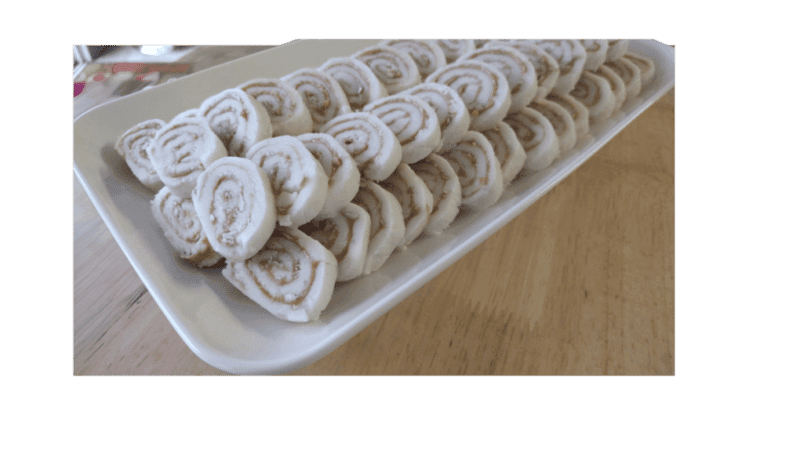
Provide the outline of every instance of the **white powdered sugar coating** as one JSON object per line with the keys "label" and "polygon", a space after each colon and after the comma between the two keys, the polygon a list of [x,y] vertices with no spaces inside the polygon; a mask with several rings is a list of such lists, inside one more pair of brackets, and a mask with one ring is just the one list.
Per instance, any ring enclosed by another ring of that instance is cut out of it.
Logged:
{"label": "white powdered sugar coating", "polygon": [[563,107],[570,115],[575,125],[576,135],[576,139],[579,139],[589,132],[589,118],[590,116],[588,108],[569,94],[551,93],[546,99],[556,103]]}
{"label": "white powdered sugar coating", "polygon": [[268,176],[275,199],[278,223],[282,226],[298,226],[308,222],[320,213],[328,193],[328,178],[323,167],[297,138],[290,136],[279,136],[262,141],[251,147],[246,156],[263,170]]}
{"label": "white powdered sugar coating", "polygon": [[493,40],[484,45],[486,48],[509,47],[513,48],[526,56],[535,69],[537,80],[537,91],[534,99],[544,99],[551,91],[555,85],[559,77],[559,68],[558,63],[555,58],[530,41],[522,40],[503,41]]}
{"label": "white powdered sugar coating", "polygon": [[134,126],[121,135],[115,145],[116,151],[124,158],[127,165],[136,178],[144,185],[153,191],[157,191],[164,185],[148,155],[148,148],[153,144],[153,140],[159,130],[167,124],[159,119],[152,119],[140,123]]}
{"label": "white powdered sugar coating", "polygon": [[229,261],[223,271],[223,276],[249,298],[277,317],[294,322],[307,322],[319,319],[321,313],[331,300],[337,275],[337,261],[333,254],[321,244],[298,229],[278,227],[263,248],[250,258],[241,262]]}
{"label": "white powdered sugar coating", "polygon": [[433,195],[421,178],[405,163],[401,163],[392,175],[380,183],[382,187],[394,195],[401,204],[405,226],[405,232],[403,240],[398,245],[403,250],[421,234],[427,223],[433,208]]}
{"label": "white powdered sugar coating", "polygon": [[199,219],[212,247],[219,253],[230,261],[243,261],[257,253],[264,245],[275,228],[276,216],[275,201],[266,173],[250,160],[237,157],[225,157],[212,164],[200,177],[192,193],[192,197]]}
{"label": "white powdered sugar coating", "polygon": [[401,93],[411,95],[424,101],[433,108],[436,113],[440,127],[442,143],[439,149],[433,151],[437,152],[452,147],[460,140],[469,129],[470,119],[469,111],[458,93],[451,88],[443,84],[425,82]]}
{"label": "white powdered sugar coating", "polygon": [[542,113],[531,108],[525,108],[508,116],[504,120],[514,131],[526,154],[524,169],[530,171],[538,171],[548,167],[559,154],[559,141],[553,126]]}
{"label": "white powdered sugar coating", "polygon": [[505,77],[500,71],[485,63],[469,60],[462,60],[450,64],[430,75],[425,81],[447,85],[456,91],[464,102],[470,113],[470,129],[480,131],[493,127],[508,113],[511,103],[511,99],[509,87]]}
{"label": "white powdered sugar coating", "polygon": [[421,81],[419,71],[415,62],[408,54],[395,48],[383,45],[377,45],[365,49],[352,56],[358,60],[366,64],[373,72],[385,87],[388,94],[391,95],[412,87]]}
{"label": "white powdered sugar coating", "polygon": [[403,240],[405,233],[405,225],[401,206],[397,198],[379,185],[371,181],[362,179],[360,189],[353,202],[367,211],[371,217],[370,238],[363,274],[367,275],[379,269]]}
{"label": "white powdered sugar coating", "polygon": [[559,144],[559,152],[563,154],[572,150],[577,142],[577,134],[575,124],[569,112],[557,103],[547,100],[542,100],[531,103],[530,107],[535,110],[539,111],[551,124],[557,135]]}
{"label": "white powdered sugar coating", "polygon": [[205,118],[184,116],[175,118],[168,124],[160,129],[154,138],[152,145],[148,147],[148,156],[165,186],[169,188],[172,193],[182,198],[189,198],[201,174],[211,164],[221,158],[229,156],[223,144],[210,127]]}
{"label": "white powdered sugar coating", "polygon": [[402,159],[402,148],[397,138],[390,128],[375,115],[365,112],[356,112],[340,116],[332,120],[323,127],[321,132],[331,135],[355,160],[364,177],[377,181],[383,180],[393,172]]}
{"label": "white powdered sugar coating", "polygon": [[636,65],[640,69],[641,75],[641,81],[642,87],[650,83],[655,76],[655,61],[643,55],[631,52],[629,52],[624,55],[624,59],[628,60]]}
{"label": "white powdered sugar coating", "polygon": [[603,63],[597,71],[593,73],[607,80],[615,97],[614,111],[619,111],[627,100],[627,94],[625,84],[621,77],[607,66]]}
{"label": "white powdered sugar coating", "polygon": [[457,216],[461,202],[461,186],[457,175],[451,165],[443,158],[436,154],[432,154],[423,160],[412,165],[411,168],[415,173],[425,184],[431,192],[433,199],[433,207],[427,223],[423,231],[425,235],[434,236],[439,234],[449,226]]}
{"label": "white powdered sugar coating", "polygon": [[202,103],[199,109],[201,115],[207,119],[211,128],[217,135],[223,143],[231,156],[244,156],[249,147],[257,142],[272,136],[272,128],[268,112],[260,103],[240,89],[236,88],[226,90],[207,99]]}
{"label": "white powdered sugar coating", "polygon": [[525,55],[512,47],[503,46],[478,49],[464,55],[458,60],[474,60],[484,62],[497,69],[504,75],[509,85],[511,100],[510,111],[515,111],[527,106],[535,97],[538,85],[535,67]]}
{"label": "white powdered sugar coating", "polygon": [[425,78],[430,74],[447,64],[443,49],[432,40],[407,39],[409,40],[387,40],[380,43],[383,45],[395,48],[408,54],[413,59],[417,66],[421,78]]}
{"label": "white powdered sugar coating", "polygon": [[313,125],[310,113],[299,92],[284,81],[277,79],[269,79],[261,78],[248,81],[237,87],[244,91],[262,105],[268,113],[272,129],[272,136],[293,135],[311,132]]}
{"label": "white powdered sugar coating", "polygon": [[608,42],[609,46],[606,57],[606,62],[610,61],[614,61],[620,58],[626,54],[629,46],[629,40],[625,39],[609,39]]}
{"label": "white powdered sugar coating", "polygon": [[328,122],[338,116],[352,112],[346,94],[335,79],[321,70],[310,68],[304,68],[280,78],[300,93],[303,100],[311,115],[313,125],[312,131],[317,132]]}
{"label": "white powdered sugar coating", "polygon": [[461,185],[462,205],[474,210],[482,210],[496,203],[503,191],[503,177],[500,165],[488,140],[480,132],[470,131],[465,136],[457,145],[441,155],[450,163],[458,177]]}
{"label": "white powdered sugar coating", "polygon": [[435,41],[443,51],[447,63],[452,63],[465,54],[475,50],[477,48],[474,40],[470,39],[452,39],[446,40],[437,40]]}
{"label": "white powdered sugar coating", "polygon": [[592,72],[584,72],[570,95],[580,102],[588,109],[590,122],[592,124],[600,124],[607,120],[613,113],[616,100],[609,82],[604,78]]}
{"label": "white powdered sugar coating", "polygon": [[642,85],[641,72],[638,66],[631,61],[625,58],[620,58],[616,60],[604,63],[604,65],[621,77],[625,85],[626,97],[631,100],[638,96],[641,90]]}
{"label": "white powdered sugar coating", "polygon": [[375,101],[388,95],[386,89],[381,82],[368,66],[362,62],[352,57],[343,57],[339,58],[331,58],[319,68],[324,72],[334,78],[342,88],[346,95],[350,106],[353,111],[360,111],[366,105],[371,102]]}
{"label": "white powdered sugar coating", "polygon": [[365,209],[352,203],[348,203],[336,213],[333,217],[321,219],[314,219],[313,224],[314,228],[307,234],[321,243],[332,252],[338,262],[338,270],[337,281],[340,282],[352,280],[362,275],[367,256],[367,252],[370,238],[371,220],[370,216]]}
{"label": "white powdered sugar coating", "polygon": [[412,163],[420,160],[441,147],[441,132],[436,111],[424,101],[410,95],[396,94],[368,104],[363,110],[376,116],[388,126],[396,136],[402,147],[402,163]]}
{"label": "white powdered sugar coating", "polygon": [[353,158],[332,136],[322,133],[307,133],[296,137],[322,166],[328,178],[328,194],[318,215],[320,217],[331,217],[337,214],[339,210],[349,204],[357,193],[359,187],[360,175],[356,162]]}

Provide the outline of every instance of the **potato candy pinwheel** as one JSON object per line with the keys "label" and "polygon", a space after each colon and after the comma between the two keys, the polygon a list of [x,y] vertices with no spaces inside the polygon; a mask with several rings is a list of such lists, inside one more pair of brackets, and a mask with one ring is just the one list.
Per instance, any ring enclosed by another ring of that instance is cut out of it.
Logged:
{"label": "potato candy pinwheel", "polygon": [[371,217],[364,208],[349,202],[332,217],[313,220],[311,224],[300,228],[310,236],[315,239],[333,253],[338,263],[338,273],[336,281],[340,282],[352,280],[362,275],[367,256],[371,226]]}
{"label": "potato candy pinwheel", "polygon": [[430,74],[447,64],[446,58],[440,46],[434,40],[405,39],[407,40],[389,40],[381,42],[381,45],[392,47],[406,53],[413,59],[417,66],[421,78],[425,78]]}
{"label": "potato candy pinwheel", "polygon": [[269,115],[264,106],[242,90],[237,88],[226,90],[205,100],[199,108],[200,114],[207,119],[210,126],[221,140],[231,156],[244,156],[249,147],[257,142],[272,136],[272,128]]}
{"label": "potato candy pinwheel", "polygon": [[501,46],[478,49],[462,56],[458,60],[474,60],[484,62],[497,69],[505,76],[509,85],[511,100],[510,111],[515,111],[527,106],[535,97],[538,86],[535,68],[526,56],[512,47]]}
{"label": "potato candy pinwheel", "polygon": [[322,133],[307,133],[296,137],[319,162],[323,168],[328,178],[328,193],[319,215],[323,217],[332,217],[337,214],[339,210],[351,202],[359,189],[360,174],[356,163],[352,156],[330,135]]}
{"label": "potato candy pinwheel", "polygon": [[613,113],[616,100],[614,93],[609,82],[604,78],[592,72],[585,71],[574,88],[570,95],[585,106],[589,112],[590,124],[599,124],[605,122]]}
{"label": "potato candy pinwheel", "polygon": [[375,115],[365,112],[356,112],[340,116],[332,120],[323,127],[321,132],[331,135],[355,160],[364,177],[377,181],[383,180],[393,172],[402,159],[402,148],[397,138],[390,128]]}
{"label": "potato candy pinwheel", "polygon": [[542,113],[531,108],[525,108],[507,116],[504,120],[514,131],[526,154],[525,169],[531,171],[538,171],[548,167],[559,154],[559,141],[553,126]]}
{"label": "potato candy pinwheel", "polygon": [[328,122],[338,116],[352,112],[346,94],[335,79],[321,70],[310,68],[304,68],[280,78],[300,93],[306,106],[311,114],[312,122],[312,131],[317,132]]}
{"label": "potato candy pinwheel", "polygon": [[248,151],[246,157],[267,173],[275,199],[278,223],[282,226],[298,226],[308,222],[320,213],[328,193],[328,178],[323,167],[297,138],[290,136],[279,136],[259,142]]}
{"label": "potato candy pinwheel", "polygon": [[404,239],[405,231],[405,226],[402,207],[397,198],[385,189],[370,180],[362,179],[360,189],[353,202],[365,209],[370,216],[370,237],[363,274],[367,275],[379,269]]}
{"label": "potato candy pinwheel", "polygon": [[433,200],[433,207],[422,234],[432,236],[438,235],[452,223],[458,213],[461,202],[461,186],[457,175],[451,165],[443,158],[436,154],[431,154],[426,158],[410,166],[415,173],[425,184],[431,192]]}
{"label": "potato candy pinwheel", "polygon": [[502,194],[503,188],[503,176],[500,164],[489,141],[480,132],[470,131],[465,136],[457,145],[441,155],[450,163],[458,177],[461,186],[462,200],[462,205],[474,210],[484,209],[496,203]]}
{"label": "potato candy pinwheel", "polygon": [[269,115],[272,131],[272,136],[293,135],[311,132],[313,125],[310,113],[300,93],[286,82],[279,79],[267,79],[261,78],[248,81],[238,87],[244,91],[265,107]]}
{"label": "potato candy pinwheel", "polygon": [[603,64],[619,76],[623,81],[625,85],[626,95],[626,101],[630,101],[639,95],[642,85],[641,71],[637,65],[630,60],[625,58],[620,58],[613,61],[609,61]]}
{"label": "potato candy pinwheel", "polygon": [[147,150],[152,145],[153,139],[159,130],[167,124],[159,119],[153,119],[138,124],[131,128],[121,135],[115,145],[115,149],[120,155],[124,157],[126,163],[134,175],[140,182],[151,190],[156,191],[162,187],[163,183],[159,177],[155,168],[149,158]]}
{"label": "potato candy pinwheel", "polygon": [[266,173],[250,160],[237,157],[225,157],[212,164],[202,173],[192,194],[192,200],[203,229],[212,247],[229,261],[243,261],[257,253],[264,245],[274,230],[276,223],[276,215],[275,201]]}
{"label": "potato candy pinwheel", "polygon": [[379,184],[397,198],[401,205],[405,229],[404,237],[398,246],[403,250],[422,233],[433,209],[434,200],[431,192],[422,179],[405,163],[401,163],[393,174]]}
{"label": "potato candy pinwheel", "polygon": [[558,63],[555,58],[530,41],[523,40],[501,41],[494,40],[488,42],[485,47],[487,48],[500,47],[511,47],[525,55],[534,67],[537,79],[537,89],[535,99],[543,99],[551,92],[557,81],[559,76],[559,68]]}
{"label": "potato candy pinwheel", "polygon": [[387,96],[387,91],[381,82],[368,66],[362,62],[352,57],[344,57],[340,58],[331,58],[319,68],[337,81],[346,95],[350,106],[353,111],[360,111],[367,104]]}
{"label": "potato candy pinwheel", "polygon": [[559,76],[552,91],[567,94],[573,89],[584,69],[587,56],[586,50],[578,40],[533,40],[531,41],[555,58],[559,66]]}
{"label": "potato candy pinwheel", "polygon": [[570,151],[575,147],[577,140],[577,135],[575,123],[570,113],[560,105],[550,100],[543,100],[530,103],[531,108],[541,113],[551,124],[556,134],[558,141],[560,153],[565,153]]}
{"label": "potato candy pinwheel", "polygon": [[569,94],[551,93],[546,99],[553,102],[563,107],[570,115],[575,124],[576,138],[579,139],[589,132],[589,122],[590,114],[588,108]]}
{"label": "potato candy pinwheel", "polygon": [[596,70],[606,60],[609,47],[608,40],[600,39],[583,39],[579,42],[584,46],[587,55],[586,62],[584,66],[584,70],[592,71]]}
{"label": "potato candy pinwheel", "polygon": [[216,252],[210,244],[203,229],[191,199],[186,199],[173,195],[168,188],[163,187],[151,202],[151,210],[156,221],[162,230],[167,240],[177,252],[179,257],[199,267],[207,267],[215,264],[223,258]]}
{"label": "potato candy pinwheel", "polygon": [[521,144],[514,131],[509,125],[504,122],[500,122],[497,126],[482,133],[489,141],[500,164],[503,177],[503,181],[504,185],[508,185],[519,173],[523,169],[526,159],[526,154]]}
{"label": "potato candy pinwheel", "polygon": [[402,163],[412,163],[420,160],[441,147],[441,131],[436,111],[424,101],[410,95],[396,94],[376,101],[366,106],[363,111],[373,114],[386,124],[396,136],[402,147]]}
{"label": "potato candy pinwheel", "polygon": [[411,87],[417,84],[421,81],[419,71],[415,62],[409,55],[395,48],[382,45],[377,45],[365,49],[355,54],[354,58],[366,64],[383,84],[388,94],[391,95]]}
{"label": "potato candy pinwheel", "polygon": [[443,51],[447,63],[452,63],[462,56],[476,49],[477,48],[474,40],[470,39],[441,39],[435,41]]}
{"label": "potato candy pinwheel", "polygon": [[337,274],[337,261],[334,255],[319,242],[297,229],[282,227],[277,227],[267,242],[256,254],[244,261],[229,261],[223,271],[223,276],[245,295],[278,318],[294,322],[307,322],[319,319],[321,313],[328,305],[332,297]]}

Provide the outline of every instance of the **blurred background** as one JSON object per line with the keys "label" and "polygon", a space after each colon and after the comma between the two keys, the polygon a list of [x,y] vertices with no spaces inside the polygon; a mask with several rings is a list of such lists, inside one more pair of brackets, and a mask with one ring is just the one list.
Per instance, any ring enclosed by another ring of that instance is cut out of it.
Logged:
{"label": "blurred background", "polygon": [[73,67],[73,118],[77,117],[89,109],[120,97],[188,75],[213,66],[227,62],[273,47],[274,46],[191,46],[169,45],[139,45],[129,46],[107,45],[73,45],[74,62]]}

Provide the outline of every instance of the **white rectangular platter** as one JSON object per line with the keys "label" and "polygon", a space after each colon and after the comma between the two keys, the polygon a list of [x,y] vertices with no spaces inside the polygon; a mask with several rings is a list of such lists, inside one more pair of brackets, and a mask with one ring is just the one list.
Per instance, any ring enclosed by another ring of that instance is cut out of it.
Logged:
{"label": "white rectangular platter", "polygon": [[199,106],[205,98],[254,78],[277,78],[304,67],[318,67],[332,57],[347,56],[379,41],[341,40],[311,40],[294,42],[208,69],[172,82],[119,99],[88,111],[74,121],[74,171],[117,242],[173,327],[193,352],[210,365],[233,374],[277,374],[299,369],[318,360],[352,337],[486,239],[541,197],[589,158],[632,120],[674,86],[674,49],[654,41],[631,41],[630,50],[650,57],[656,62],[656,77],[642,92],[636,101],[627,103],[622,110],[601,126],[592,128],[571,153],[563,154],[546,170],[520,177],[509,186],[496,204],[482,212],[462,215],[440,236],[418,239],[404,252],[396,252],[380,270],[368,276],[337,285],[331,302],[318,321],[305,324],[285,322],[274,317],[241,294],[223,278],[219,269],[199,270],[178,259],[153,218],[149,203],[154,194],[139,184],[113,149],[118,136],[136,123],[156,117],[167,121],[182,111]]}

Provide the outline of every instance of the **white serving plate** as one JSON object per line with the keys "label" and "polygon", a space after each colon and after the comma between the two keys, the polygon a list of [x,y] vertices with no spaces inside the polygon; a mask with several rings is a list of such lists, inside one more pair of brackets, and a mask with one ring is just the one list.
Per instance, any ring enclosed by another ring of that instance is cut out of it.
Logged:
{"label": "white serving plate", "polygon": [[497,204],[482,212],[460,216],[441,236],[417,239],[405,252],[396,252],[380,270],[368,276],[337,285],[331,302],[318,321],[305,324],[290,323],[277,319],[248,299],[223,278],[220,270],[199,270],[177,259],[152,216],[149,203],[154,194],[139,184],[113,149],[118,136],[134,124],[153,118],[168,120],[184,110],[196,107],[207,97],[255,78],[280,77],[303,67],[318,67],[331,57],[350,55],[379,41],[341,40],[313,40],[292,42],[184,77],[175,81],[116,100],[88,111],[74,120],[74,171],[117,242],[167,318],[190,349],[207,363],[224,371],[237,374],[273,374],[293,371],[315,362],[352,337],[478,245],[541,197],[590,157],[632,120],[674,86],[674,49],[654,41],[632,41],[629,49],[653,58],[657,66],[656,77],[638,98],[600,127],[595,127],[577,145],[575,150],[561,156],[545,170],[519,178],[509,186]]}

